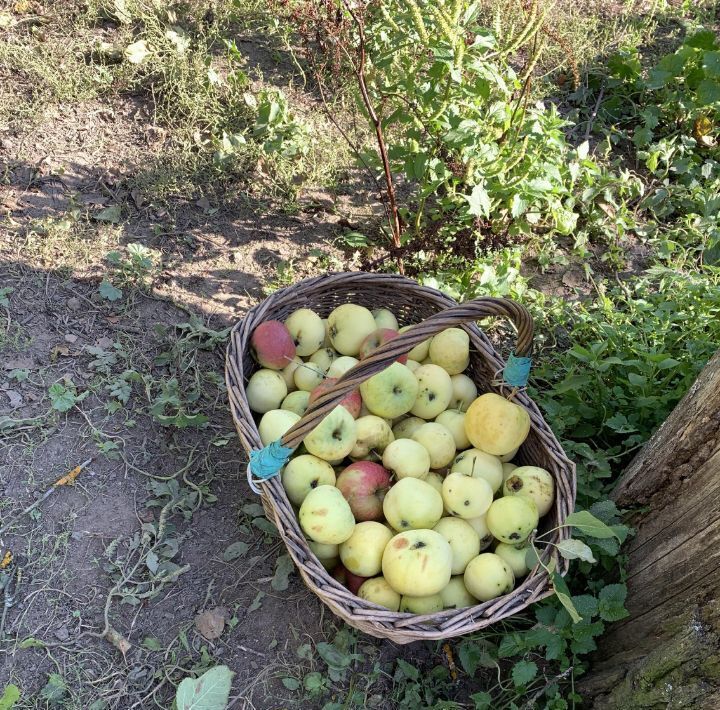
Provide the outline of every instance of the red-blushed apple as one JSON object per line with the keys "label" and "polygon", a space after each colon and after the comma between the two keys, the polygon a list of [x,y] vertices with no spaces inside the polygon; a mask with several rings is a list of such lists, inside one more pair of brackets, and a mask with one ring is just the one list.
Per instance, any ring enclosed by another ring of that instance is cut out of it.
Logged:
{"label": "red-blushed apple", "polygon": [[[361,345],[358,356],[360,360],[364,359],[374,350],[385,343],[397,337],[400,334],[395,330],[388,328],[379,328],[366,336]],[[404,354],[397,358],[396,361],[405,364],[408,359],[408,355]]]}
{"label": "red-blushed apple", "polygon": [[357,595],[359,589],[368,578],[361,577],[352,573],[339,563],[332,573],[332,576],[352,593]]}
{"label": "red-blushed apple", "polygon": [[336,486],[346,499],[357,522],[383,519],[383,500],[391,484],[391,473],[378,463],[367,461],[357,461],[344,469],[337,477]]}
{"label": "red-blushed apple", "polygon": [[250,345],[251,351],[256,360],[264,367],[274,370],[282,370],[296,356],[296,349],[294,340],[284,323],[276,320],[270,320],[262,323],[255,329],[251,337]]}
{"label": "red-blushed apple", "polygon": [[[362,399],[359,390],[356,389],[344,397],[339,406],[343,406],[356,420],[359,417],[362,406]],[[331,377],[325,379],[310,392],[308,404],[312,404],[317,399],[326,392],[337,382],[338,378]]]}

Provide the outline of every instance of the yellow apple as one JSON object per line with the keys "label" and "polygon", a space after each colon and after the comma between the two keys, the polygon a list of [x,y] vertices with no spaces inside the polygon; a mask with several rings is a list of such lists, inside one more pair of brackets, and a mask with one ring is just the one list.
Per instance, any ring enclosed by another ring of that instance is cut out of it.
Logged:
{"label": "yellow apple", "polygon": [[327,372],[327,377],[338,378],[354,367],[359,361],[357,358],[346,356],[341,356],[334,360],[331,364]]}
{"label": "yellow apple", "polygon": [[501,488],[503,481],[502,465],[498,458],[475,448],[460,452],[455,458],[451,470],[453,472],[457,472],[477,478],[483,478],[489,483],[494,493]]}
{"label": "yellow apple", "polygon": [[510,544],[518,544],[524,541],[537,527],[539,519],[537,507],[532,499],[524,496],[507,496],[494,500],[487,512],[486,519],[488,529],[497,540]]}
{"label": "yellow apple", "polygon": [[335,308],[328,316],[328,326],[331,341],[334,349],[342,355],[351,356],[356,356],[365,337],[377,329],[374,317],[370,311],[362,306],[348,303]]}
{"label": "yellow apple", "polygon": [[334,486],[336,482],[336,476],[332,467],[329,463],[310,454],[304,454],[292,458],[282,471],[281,478],[283,486],[291,502],[297,506],[301,505],[308,493],[315,488],[321,485],[329,485]]}
{"label": "yellow apple", "polygon": [[251,376],[245,389],[247,400],[252,411],[263,414],[271,410],[278,409],[288,392],[286,383],[280,372],[268,369],[260,369]]}
{"label": "yellow apple", "polygon": [[492,544],[494,539],[487,525],[486,518],[486,514],[475,518],[465,519],[465,522],[471,525],[479,537],[480,543],[480,550],[481,552],[486,549]]}
{"label": "yellow apple", "polygon": [[380,576],[365,581],[358,590],[357,596],[371,602],[395,612],[399,610],[401,600],[401,596],[393,590],[384,578]]}
{"label": "yellow apple", "polygon": [[484,479],[467,476],[461,473],[450,473],[443,482],[443,488],[442,497],[445,505],[452,515],[466,519],[478,517],[486,513],[493,501],[493,492],[489,484]]}
{"label": "yellow apple", "polygon": [[292,313],[285,321],[285,325],[293,338],[295,343],[297,356],[306,357],[310,356],[322,347],[325,339],[325,326],[321,318],[316,313],[309,309],[305,308],[301,308]]}
{"label": "yellow apple", "polygon": [[433,530],[441,534],[449,543],[452,553],[452,563],[451,574],[458,575],[464,573],[466,567],[470,560],[477,556],[480,551],[480,540],[478,535],[470,524],[459,518],[448,517],[442,519],[434,526]]}
{"label": "yellow apple", "polygon": [[338,354],[331,348],[322,348],[318,350],[310,357],[308,362],[311,362],[319,365],[326,374],[333,362],[338,358]]}
{"label": "yellow apple", "polygon": [[513,573],[509,565],[498,555],[491,553],[483,553],[469,562],[464,574],[464,583],[469,593],[480,601],[487,601],[512,591],[515,581]]}
{"label": "yellow apple", "polygon": [[452,397],[449,405],[449,409],[455,409],[464,412],[466,412],[470,405],[477,397],[477,388],[472,379],[468,376],[464,374],[451,375],[452,391]]}
{"label": "yellow apple", "polygon": [[364,403],[372,413],[385,418],[393,419],[409,412],[415,403],[419,388],[418,381],[410,369],[398,362],[394,362],[387,368],[361,383],[360,390]]}
{"label": "yellow apple", "polygon": [[384,549],[393,536],[386,526],[378,522],[372,521],[364,521],[356,524],[351,536],[339,546],[339,552],[342,563],[352,573],[362,577],[374,577],[380,573]]}
{"label": "yellow apple", "polygon": [[443,476],[442,476],[436,472],[430,471],[422,480],[432,486],[438,493],[442,495],[442,490]]}
{"label": "yellow apple", "polygon": [[440,366],[433,364],[427,364],[417,368],[413,374],[417,381],[418,385],[417,397],[410,411],[413,415],[428,420],[433,419],[443,411],[447,409],[452,397],[452,383],[449,374]]}
{"label": "yellow apple", "polygon": [[411,438],[413,433],[427,422],[419,417],[409,417],[393,424],[393,433],[396,439]]}
{"label": "yellow apple", "polygon": [[435,418],[435,422],[444,426],[452,434],[457,450],[466,449],[471,445],[465,432],[465,428],[464,424],[465,414],[456,410],[447,410],[442,412]]}
{"label": "yellow apple", "polygon": [[422,365],[420,363],[414,360],[410,359],[409,358],[405,364],[413,373]]}
{"label": "yellow apple", "polygon": [[394,484],[386,494],[383,503],[383,511],[386,519],[395,530],[404,531],[414,529],[431,528],[442,518],[443,508],[442,496],[429,484],[417,478],[404,478]]}
{"label": "yellow apple", "polygon": [[520,446],[527,438],[530,428],[530,418],[528,412],[521,406],[507,400],[502,396],[492,393],[486,393],[477,398],[470,406],[466,414],[465,425],[468,437],[474,447],[496,456],[507,454]]}
{"label": "yellow apple", "polygon": [[551,509],[554,498],[555,490],[554,480],[551,474],[543,468],[532,466],[522,466],[514,469],[511,474],[505,481],[502,492],[506,496],[513,495],[530,497],[535,503],[540,517],[544,516]]}
{"label": "yellow apple", "polygon": [[351,453],[356,441],[356,425],[355,420],[345,407],[339,405],[334,409],[304,438],[304,443],[308,452],[326,461],[335,461],[343,458]]}
{"label": "yellow apple", "polygon": [[300,390],[310,392],[316,387],[321,384],[325,377],[325,373],[319,364],[312,362],[307,362],[297,367],[294,373],[294,379],[296,387]]}
{"label": "yellow apple", "polygon": [[431,469],[441,469],[449,465],[452,461],[456,453],[455,441],[451,433],[443,425],[433,422],[429,422],[424,424],[420,427],[412,434],[411,438],[425,447],[429,454],[430,458],[430,465]]}
{"label": "yellow apple", "polygon": [[280,372],[287,386],[288,392],[291,392],[297,389],[294,379],[294,374],[296,369],[303,364],[303,359],[296,355]]}
{"label": "yellow apple", "polygon": [[[448,583],[451,575],[452,553],[449,544],[440,534],[428,529],[419,529],[400,533],[392,538],[386,547],[383,555],[382,566],[383,576],[392,588],[401,595],[426,596],[439,593]],[[402,479],[406,481],[416,481],[416,479]]]}
{"label": "yellow apple", "polygon": [[308,545],[312,551],[320,560],[325,559],[337,558],[339,554],[339,549],[337,544],[332,544],[318,543],[308,538]]}
{"label": "yellow apple", "polygon": [[350,457],[355,460],[364,459],[375,461],[379,460],[386,448],[394,439],[391,428],[385,420],[375,415],[360,416],[356,421],[356,442],[350,453]]}
{"label": "yellow apple", "polygon": [[[415,346],[408,354],[408,358],[420,362],[428,357],[430,341],[429,339]],[[403,333],[413,327],[412,324],[399,329],[399,333]]]}
{"label": "yellow apple", "polygon": [[283,400],[280,408],[286,410],[290,411],[302,417],[308,407],[308,402],[310,394],[309,392],[301,390],[295,390],[297,391],[290,392]]}
{"label": "yellow apple", "polygon": [[451,578],[447,586],[441,590],[440,595],[442,599],[444,609],[459,609],[474,606],[479,602],[468,591],[464,583],[463,575],[459,575]]}
{"label": "yellow apple", "polygon": [[281,438],[293,425],[299,421],[301,417],[293,412],[281,409],[276,409],[265,413],[262,418],[258,426],[258,431],[263,445],[267,445]]}
{"label": "yellow apple", "polygon": [[411,439],[396,439],[387,445],[383,453],[382,462],[384,467],[394,473],[398,480],[403,478],[410,477],[423,479],[428,473],[430,469],[430,457],[426,449],[419,443]]}
{"label": "yellow apple", "polygon": [[502,463],[511,462],[517,453],[519,449],[519,446],[508,453],[503,455],[499,456],[500,460]]}
{"label": "yellow apple", "polygon": [[423,615],[430,614],[442,611],[443,607],[443,602],[440,594],[435,594],[424,596],[417,596],[403,595],[401,599],[399,610],[401,612]]}
{"label": "yellow apple", "polygon": [[340,544],[351,536],[355,527],[355,521],[349,505],[339,490],[333,486],[327,485],[322,485],[311,490],[305,498],[300,508],[299,521],[304,533],[314,541],[327,544]]}
{"label": "yellow apple", "polygon": [[526,554],[528,549],[528,545],[517,546],[504,543],[498,543],[494,550],[495,554],[502,558],[510,567],[516,579],[525,576],[529,571],[526,562]]}
{"label": "yellow apple", "polygon": [[456,375],[461,373],[467,368],[469,361],[470,342],[468,333],[460,328],[448,328],[435,335],[431,340],[429,348],[429,356],[433,363],[440,366],[450,375]]}

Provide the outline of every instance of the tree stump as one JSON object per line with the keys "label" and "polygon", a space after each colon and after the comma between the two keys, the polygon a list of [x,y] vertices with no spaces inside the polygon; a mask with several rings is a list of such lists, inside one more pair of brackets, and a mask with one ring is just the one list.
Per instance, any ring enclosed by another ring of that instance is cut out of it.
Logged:
{"label": "tree stump", "polygon": [[600,645],[591,672],[581,685],[583,694],[597,710],[638,710],[642,708],[690,708],[697,710],[720,709],[720,354],[719,350],[678,406],[628,467],[612,496],[620,507],[642,509],[636,522],[637,535],[629,542],[628,618],[612,626]]}

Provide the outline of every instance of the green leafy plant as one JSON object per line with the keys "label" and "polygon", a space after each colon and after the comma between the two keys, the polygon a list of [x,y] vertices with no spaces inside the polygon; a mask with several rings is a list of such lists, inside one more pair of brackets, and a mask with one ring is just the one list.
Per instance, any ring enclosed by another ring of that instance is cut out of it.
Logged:
{"label": "green leafy plant", "polygon": [[225,664],[208,670],[197,678],[186,678],[179,684],[176,692],[175,703],[177,710],[224,710],[229,700],[232,680],[234,674]]}

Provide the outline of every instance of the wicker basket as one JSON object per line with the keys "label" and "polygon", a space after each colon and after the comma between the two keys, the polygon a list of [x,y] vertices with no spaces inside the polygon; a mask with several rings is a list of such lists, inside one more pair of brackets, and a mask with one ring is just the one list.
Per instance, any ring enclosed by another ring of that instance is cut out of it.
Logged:
{"label": "wicker basket", "polygon": [[[401,276],[358,272],[333,274],[312,278],[277,292],[252,309],[233,329],[226,359],[226,379],[234,422],[246,451],[262,448],[256,422],[245,397],[245,383],[257,367],[250,354],[249,345],[252,333],[259,324],[270,319],[285,320],[296,308],[309,307],[325,318],[339,304],[351,302],[372,308],[389,307],[403,324],[419,324],[382,346],[347,373],[308,409],[304,417],[281,439],[284,445],[294,448],[348,392],[436,332],[460,324],[471,337],[471,361],[466,373],[473,378],[480,392],[491,391],[508,396],[513,389],[497,380],[505,364],[475,322],[490,316],[505,316],[514,322],[518,330],[516,355],[529,355],[532,343],[533,323],[525,308],[508,299],[482,298],[459,305],[446,295]],[[546,571],[538,564],[511,593],[473,607],[424,615],[393,612],[355,596],[329,575],[309,548],[278,476],[258,483],[266,516],[275,524],[307,586],[337,615],[350,625],[373,636],[387,638],[397,643],[448,638],[473,632],[519,612],[553,592]],[[526,408],[531,418],[531,432],[514,460],[547,468],[556,480],[555,506],[541,522],[542,530],[555,529],[573,509],[575,498],[575,470],[537,408],[523,390],[514,392],[514,400]],[[557,569],[564,574],[568,563],[557,556],[554,546],[547,546],[543,555],[545,560],[554,559]],[[555,543],[568,536],[566,527],[552,532],[545,540]]]}

